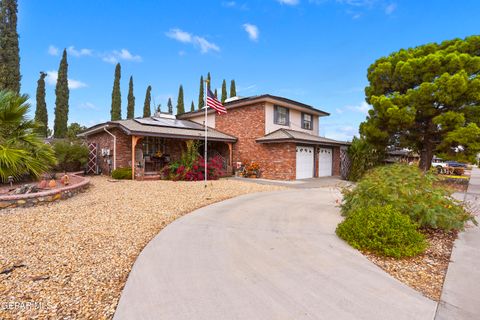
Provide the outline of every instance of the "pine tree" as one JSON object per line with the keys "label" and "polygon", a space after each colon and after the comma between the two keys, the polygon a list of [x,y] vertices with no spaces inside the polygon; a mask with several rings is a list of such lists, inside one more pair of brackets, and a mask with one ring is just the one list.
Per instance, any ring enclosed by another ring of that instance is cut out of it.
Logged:
{"label": "pine tree", "polygon": [[65,138],[67,131],[68,116],[69,108],[69,99],[68,76],[68,69],[67,54],[66,49],[64,49],[58,72],[58,74],[55,92],[56,96],[55,107],[54,132],[54,138]]}
{"label": "pine tree", "polygon": [[236,89],[235,80],[231,80],[230,89],[230,97],[235,97],[236,95]]}
{"label": "pine tree", "polygon": [[193,100],[192,100],[190,112],[194,112],[195,110],[195,108]]}
{"label": "pine tree", "polygon": [[113,121],[117,120],[121,120],[121,95],[120,88],[121,68],[120,63],[117,63],[115,70],[114,82],[112,92],[111,116],[111,120]]}
{"label": "pine tree", "polygon": [[169,97],[167,105],[168,109],[168,113],[171,114],[173,114],[173,105],[170,97]]}
{"label": "pine tree", "polygon": [[200,111],[204,106],[204,85],[203,74],[200,79],[200,87],[199,92],[198,105]]}
{"label": "pine tree", "polygon": [[37,131],[38,134],[43,137],[48,137],[48,115],[46,103],[45,98],[45,78],[47,74],[43,72],[40,72],[40,77],[37,82],[36,101],[35,120],[37,123],[42,125],[42,127],[38,128]]}
{"label": "pine tree", "polygon": [[0,3],[0,89],[4,89],[12,91],[18,94],[20,91],[20,82],[21,78],[20,71],[20,66],[19,45],[17,29],[17,0],[2,0]]}
{"label": "pine tree", "polygon": [[224,103],[227,98],[227,88],[225,78],[222,83],[222,89],[221,100],[222,104]]}
{"label": "pine tree", "polygon": [[219,99],[218,98],[218,93],[216,87],[214,92],[215,98]]}
{"label": "pine tree", "polygon": [[135,102],[135,98],[133,90],[133,78],[131,75],[129,82],[129,88],[127,100],[127,119],[133,119],[134,117]]}
{"label": "pine tree", "polygon": [[179,90],[177,102],[177,114],[180,114],[185,113],[184,102],[184,98],[183,87],[184,86],[180,85]]}
{"label": "pine tree", "polygon": [[210,72],[208,72],[207,77],[207,89],[210,90],[211,88],[211,77]]}
{"label": "pine tree", "polygon": [[151,87],[150,84],[147,88],[146,93],[144,104],[143,115],[144,118],[152,116],[151,115]]}

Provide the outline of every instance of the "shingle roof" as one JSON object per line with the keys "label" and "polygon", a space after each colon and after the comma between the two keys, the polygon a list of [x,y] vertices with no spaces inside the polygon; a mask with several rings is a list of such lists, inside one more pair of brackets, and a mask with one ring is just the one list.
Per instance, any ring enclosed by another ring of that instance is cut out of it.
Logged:
{"label": "shingle roof", "polygon": [[[255,96],[241,98],[223,103],[227,109],[235,107],[235,105],[239,104],[243,104],[247,102],[253,102],[262,100],[267,99],[271,99],[279,101],[281,103],[286,103],[298,106],[315,112],[321,114],[321,116],[326,116],[330,115],[329,113],[316,108],[310,105],[305,104],[297,101],[282,97],[268,94],[259,95]],[[202,110],[197,110],[192,112],[188,112],[178,115],[181,119],[183,117],[185,118],[205,112]],[[208,112],[213,112],[212,110]]]}
{"label": "shingle roof", "polygon": [[299,131],[286,129],[279,129],[255,140],[259,143],[267,143],[290,142],[297,142],[321,145],[349,145],[349,142],[340,141],[326,138]]}
{"label": "shingle roof", "polygon": [[[203,139],[205,136],[204,126],[188,120],[168,119],[162,119],[162,123],[157,123],[154,121],[147,121],[152,118],[144,118],[142,119],[129,119],[125,120],[111,121],[94,126],[84,131],[78,136],[86,136],[100,131],[108,127],[118,127],[129,135],[151,136],[155,136],[171,138],[198,139]],[[222,141],[235,142],[237,139],[233,136],[228,135],[209,127],[207,129],[208,139],[214,141]],[[146,121],[138,121],[140,120],[148,120]]]}

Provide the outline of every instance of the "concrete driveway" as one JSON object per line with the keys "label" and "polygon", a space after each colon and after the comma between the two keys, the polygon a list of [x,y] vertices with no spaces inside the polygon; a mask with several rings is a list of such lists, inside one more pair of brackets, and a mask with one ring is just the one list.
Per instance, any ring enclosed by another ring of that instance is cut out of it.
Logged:
{"label": "concrete driveway", "polygon": [[335,236],[335,227],[342,220],[335,202],[341,195],[333,188],[313,189],[299,189],[247,195],[232,199],[200,209],[175,221],[158,234],[146,247],[138,258],[131,272],[121,297],[114,319],[210,320],[221,319],[407,319],[434,319],[436,303],[391,277]]}

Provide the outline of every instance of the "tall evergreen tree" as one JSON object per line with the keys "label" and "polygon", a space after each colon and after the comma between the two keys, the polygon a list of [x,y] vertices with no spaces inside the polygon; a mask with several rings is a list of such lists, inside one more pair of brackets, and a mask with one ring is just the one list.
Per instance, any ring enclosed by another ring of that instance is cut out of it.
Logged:
{"label": "tall evergreen tree", "polygon": [[133,90],[133,78],[131,75],[129,82],[129,88],[127,100],[127,119],[133,119],[134,117],[135,102],[135,98]]}
{"label": "tall evergreen tree", "polygon": [[198,107],[200,111],[204,106],[204,85],[203,74],[200,79],[200,86],[199,90]]}
{"label": "tall evergreen tree", "polygon": [[208,72],[207,77],[207,89],[210,90],[211,90],[211,77],[210,72]]}
{"label": "tall evergreen tree", "polygon": [[37,83],[36,100],[35,121],[43,126],[36,130],[39,135],[43,137],[48,137],[48,115],[46,103],[45,98],[45,78],[47,74],[43,72],[40,72],[40,77]]}
{"label": "tall evergreen tree", "polygon": [[111,121],[120,120],[121,120],[121,95],[120,88],[121,68],[120,63],[117,63],[115,70],[114,82],[112,92],[111,116]]}
{"label": "tall evergreen tree", "polygon": [[144,104],[143,115],[144,118],[152,116],[151,115],[151,87],[150,84],[147,88],[146,93]]}
{"label": "tall evergreen tree", "polygon": [[195,111],[195,108],[193,100],[192,99],[191,107],[190,111],[192,112]]}
{"label": "tall evergreen tree", "polygon": [[10,90],[18,94],[20,91],[20,82],[21,78],[20,71],[20,66],[19,45],[17,29],[17,0],[1,0],[0,3],[0,89]]}
{"label": "tall evergreen tree", "polygon": [[168,113],[171,114],[173,114],[173,105],[170,97],[169,97],[167,105],[168,109]]}
{"label": "tall evergreen tree", "polygon": [[185,113],[184,102],[184,98],[183,87],[184,86],[180,85],[179,90],[177,102],[177,114],[180,114]]}
{"label": "tall evergreen tree", "polygon": [[69,108],[69,99],[68,76],[68,69],[67,54],[66,49],[64,49],[58,72],[58,74],[55,92],[56,94],[55,108],[54,131],[54,138],[65,138],[67,131],[68,116]]}
{"label": "tall evergreen tree", "polygon": [[218,93],[216,87],[214,92],[215,98],[218,98]]}
{"label": "tall evergreen tree", "polygon": [[230,89],[230,97],[235,97],[236,95],[236,89],[235,80],[231,80]]}
{"label": "tall evergreen tree", "polygon": [[222,83],[222,87],[221,102],[224,103],[227,98],[227,88],[225,78]]}

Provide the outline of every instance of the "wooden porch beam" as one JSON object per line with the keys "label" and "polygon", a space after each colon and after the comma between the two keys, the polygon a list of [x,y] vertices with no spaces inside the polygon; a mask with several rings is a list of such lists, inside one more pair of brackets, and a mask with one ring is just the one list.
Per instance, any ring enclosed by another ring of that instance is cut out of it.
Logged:
{"label": "wooden porch beam", "polygon": [[132,180],[136,179],[135,178],[135,163],[136,159],[135,158],[135,150],[137,142],[141,139],[141,137],[132,135]]}

